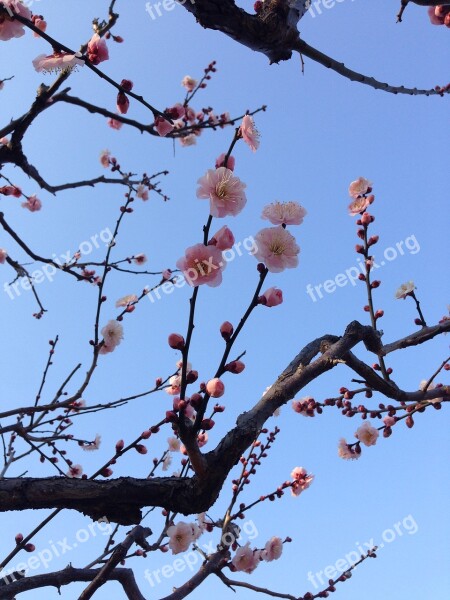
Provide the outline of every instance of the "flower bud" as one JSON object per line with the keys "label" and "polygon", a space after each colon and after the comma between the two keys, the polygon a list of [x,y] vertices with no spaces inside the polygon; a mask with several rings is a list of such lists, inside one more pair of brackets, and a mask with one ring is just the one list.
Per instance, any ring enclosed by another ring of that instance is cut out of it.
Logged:
{"label": "flower bud", "polygon": [[218,378],[213,378],[207,382],[206,386],[206,390],[211,397],[216,398],[221,397],[224,393],[225,387],[222,381]]}
{"label": "flower bud", "polygon": [[220,327],[220,332],[223,338],[227,341],[229,340],[232,335],[234,330],[233,326],[229,321],[225,321]]}
{"label": "flower bud", "polygon": [[234,361],[232,361],[225,366],[225,369],[229,372],[233,374],[239,374],[245,369],[245,365],[242,361],[238,360]]}
{"label": "flower bud", "polygon": [[275,287],[270,287],[272,288],[267,289],[259,299],[258,297],[258,302],[268,307],[273,307],[278,305],[283,302],[283,295],[282,290]]}
{"label": "flower bud", "polygon": [[115,446],[116,453],[118,453],[123,450],[124,446],[124,440],[122,439],[118,441]]}
{"label": "flower bud", "polygon": [[173,333],[169,335],[168,339],[168,343],[171,348],[179,350],[183,350],[185,345],[185,341],[183,336],[179,334],[175,333]]}

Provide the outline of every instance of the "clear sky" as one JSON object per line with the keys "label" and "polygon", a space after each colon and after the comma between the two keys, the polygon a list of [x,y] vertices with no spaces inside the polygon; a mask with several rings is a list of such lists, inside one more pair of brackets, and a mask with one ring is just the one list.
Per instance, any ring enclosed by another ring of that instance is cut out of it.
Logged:
{"label": "clear sky", "polygon": [[[376,274],[382,283],[375,296],[376,306],[383,309],[384,340],[393,341],[415,330],[413,301],[393,300],[398,285],[413,278],[427,321],[435,324],[446,312],[449,291],[445,257],[448,226],[448,98],[394,96],[351,82],[307,59],[303,76],[299,58],[269,67],[266,59],[216,32],[203,30],[180,5],[152,20],[143,2],[117,2],[120,19],[115,31],[126,40],[122,45],[109,42],[110,60],[99,67],[116,80],[132,79],[136,91],[161,110],[184,98],[180,81],[186,73],[197,79],[210,61],[216,59],[218,72],[193,104],[196,109],[207,107],[236,116],[267,103],[268,111],[255,116],[262,143],[256,154],[241,142],[235,149],[236,173],[247,185],[247,207],[238,217],[221,220],[212,231],[227,223],[238,240],[246,240],[268,224],[259,218],[263,205],[276,200],[298,200],[309,212],[302,226],[291,229],[301,248],[299,268],[268,276],[267,285],[282,288],[285,302],[277,308],[256,310],[236,346],[236,355],[246,350],[246,371],[226,378],[225,412],[218,419],[206,449],[212,448],[243,410],[248,410],[306,343],[326,333],[339,335],[354,318],[366,323],[364,285],[347,285],[313,300],[306,291],[357,265],[355,223],[347,213],[349,182],[362,175],[374,182],[373,231],[381,237],[374,256],[385,263]],[[385,543],[376,561],[366,561],[336,593],[336,598],[356,599],[448,597],[449,486],[447,468],[449,450],[447,409],[420,414],[412,431],[400,424],[389,439],[381,439],[357,461],[347,462],[336,456],[339,437],[351,440],[360,421],[346,419],[335,409],[309,420],[293,412],[289,403],[269,425],[282,428],[276,444],[243,500],[252,501],[285,481],[295,466],[304,466],[317,478],[300,498],[285,497],[249,511],[245,539],[261,548],[272,535],[293,537],[279,562],[262,564],[254,574],[241,579],[294,595],[319,591],[309,579],[367,542]],[[186,247],[200,241],[208,205],[196,198],[196,182],[232,141],[233,128],[204,132],[196,145],[188,148],[123,127],[121,131],[110,130],[102,116],[92,116],[75,106],[54,106],[35,121],[24,141],[24,151],[50,184],[100,176],[99,151],[108,148],[126,171],[153,173],[167,168],[171,173],[160,183],[171,200],[165,203],[153,193],[148,203],[137,203],[119,235],[115,259],[144,251],[151,271],[172,267]],[[345,0],[301,19],[302,38],[351,67],[390,83],[429,88],[448,82],[449,29],[430,26],[425,8],[408,6],[403,24],[396,24],[397,1]],[[28,291],[11,301],[2,285],[13,278],[9,267],[1,266],[2,341],[0,391],[3,409],[33,403],[48,352],[48,340],[58,334],[61,340],[48,381],[47,400],[77,363],[89,364],[96,290],[62,275],[37,287],[48,312],[39,322],[31,317],[36,304]],[[185,287],[153,303],[145,300],[124,323],[125,339],[115,352],[105,357],[85,396],[87,404],[111,400],[150,389],[156,377],[170,374],[179,355],[165,343],[169,332],[186,330],[190,290]],[[22,210],[19,200],[3,197],[0,208],[12,226],[39,255],[74,253],[90,237],[114,226],[125,190],[110,186],[65,192],[53,198],[9,165],[2,171],[28,194],[37,193],[44,205],[38,214]],[[221,287],[200,289],[191,360],[202,381],[212,377],[223,347],[218,330],[223,320],[239,322],[257,282],[256,260],[245,253],[227,266]],[[71,432],[80,437],[103,436],[98,453],[85,453],[75,445],[68,449],[71,459],[91,474],[113,451],[117,439],[132,440],[170,408],[170,398],[162,392],[116,410],[80,418]],[[35,73],[31,61],[39,54],[51,52],[47,43],[28,35],[1,45],[0,79],[15,75],[0,94],[1,126],[28,110],[39,84],[52,82],[52,76]],[[36,553],[66,539],[71,548],[58,558],[53,549],[47,570],[84,565],[101,552],[106,538],[100,530],[85,537],[90,520],[66,510],[35,538]],[[50,3],[40,0],[31,9],[46,16],[49,33],[74,49],[91,37],[91,18],[106,15],[108,1]],[[448,356],[448,338],[442,337],[425,346],[392,355],[388,361],[399,386],[412,392]],[[145,597],[159,599],[184,582],[189,569],[150,585],[144,574],[174,563],[171,553],[130,561]],[[114,110],[116,93],[84,67],[68,80],[73,94]],[[108,282],[102,322],[116,316],[115,299],[156,283],[158,278],[116,275]],[[148,455],[133,454],[114,467],[114,475],[147,476],[153,456],[159,456],[171,432],[169,428],[148,442]],[[3,514],[0,558],[12,549],[16,532],[28,533],[48,511]],[[318,400],[337,395],[341,386],[350,384],[351,373],[340,367],[300,392]],[[56,473],[33,458],[10,471],[8,476],[48,476]],[[213,578],[190,597],[233,598],[233,593]],[[0,230],[0,243],[14,259],[26,262],[25,254]],[[229,499],[231,483],[227,481],[221,498],[209,513],[220,518]],[[118,584],[110,584],[95,595],[100,599],[123,597]],[[128,116],[150,123],[151,114],[133,102]],[[53,599],[58,593],[48,587],[22,597]],[[63,597],[74,598],[84,587],[63,588]],[[159,516],[152,516],[147,524],[158,532]],[[241,599],[257,597],[253,591],[241,590]],[[87,257],[102,261],[103,248]],[[10,567],[30,557],[22,552]],[[169,473],[179,467],[176,456]],[[404,252],[393,252],[402,241]]]}

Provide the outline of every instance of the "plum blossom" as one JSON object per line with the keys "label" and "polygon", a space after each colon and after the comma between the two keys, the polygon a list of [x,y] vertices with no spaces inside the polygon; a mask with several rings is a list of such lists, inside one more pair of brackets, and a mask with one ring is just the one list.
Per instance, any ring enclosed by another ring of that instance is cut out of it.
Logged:
{"label": "plum blossom", "polygon": [[261,556],[264,561],[270,562],[279,559],[282,553],[283,547],[283,543],[281,538],[274,536],[267,542]]}
{"label": "plum blossom", "polygon": [[255,237],[255,242],[256,250],[254,255],[257,260],[264,263],[269,271],[274,273],[281,272],[287,268],[295,268],[298,264],[298,256],[300,249],[296,242],[294,237],[281,226],[262,229]]}
{"label": "plum blossom", "polygon": [[[2,15],[0,18],[0,41],[7,41],[13,38],[17,38],[22,37],[25,33],[24,26],[18,21],[7,15]],[[3,4],[7,10],[14,12],[23,17],[30,20],[32,19],[31,11],[23,4],[14,0],[3,0]]]}
{"label": "plum blossom", "polygon": [[108,168],[110,163],[111,156],[111,152],[108,150],[103,150],[100,154],[99,158],[100,162],[104,168]]}
{"label": "plum blossom", "polygon": [[226,265],[222,258],[222,252],[214,246],[205,246],[200,243],[186,249],[185,256],[179,259],[176,263],[177,268],[182,271],[188,284],[194,287],[204,284],[213,287],[220,285],[222,278],[222,271],[225,269]]}
{"label": "plum blossom", "polygon": [[166,440],[168,441],[169,449],[172,452],[179,452],[181,443],[179,439],[175,437],[170,437]]}
{"label": "plum blossom", "polygon": [[291,473],[291,476],[293,480],[291,487],[291,492],[293,496],[298,496],[304,491],[309,488],[314,479],[314,475],[308,475],[306,470],[302,467],[295,467]]}
{"label": "plum blossom", "polygon": [[226,166],[225,163],[225,157],[226,157],[225,153],[223,153],[216,159],[215,168],[217,169],[220,167],[226,167],[232,171],[234,171],[235,165],[235,159],[231,154],[228,158]]}
{"label": "plum blossom", "polygon": [[196,136],[193,134],[189,134],[189,135],[181,137],[178,138],[181,146],[186,147],[194,145],[196,145]]}
{"label": "plum blossom", "polygon": [[175,396],[180,393],[181,387],[181,376],[179,375],[173,375],[169,380],[169,387],[165,388],[167,394]]}
{"label": "plum blossom", "polygon": [[105,39],[104,41],[96,32],[92,37],[88,44],[87,49],[87,56],[89,60],[93,65],[97,65],[101,62],[105,61],[109,58],[109,54]]}
{"label": "plum blossom", "polygon": [[117,300],[115,306],[118,307],[125,307],[129,305],[138,301],[138,297],[134,294],[130,294],[123,297]]}
{"label": "plum blossom", "polygon": [[[111,352],[120,344],[123,337],[123,326],[116,320],[111,320],[102,328],[101,333],[104,339],[104,344],[99,351],[103,354],[106,353]],[[102,353],[103,347],[105,349]]]}
{"label": "plum blossom", "polygon": [[263,210],[262,214],[262,218],[268,220],[275,225],[279,225],[283,224],[288,225],[300,225],[303,221],[304,218],[307,213],[306,211],[299,203],[291,201],[287,202],[278,202],[277,202],[266,205]]}
{"label": "plum blossom", "polygon": [[85,444],[82,445],[82,449],[86,451],[93,451],[99,449],[101,441],[101,436],[98,434],[96,434],[94,441],[89,443]]}
{"label": "plum blossom", "polygon": [[163,460],[162,465],[162,470],[163,472],[167,471],[170,466],[172,462],[172,456],[170,452],[167,452],[167,453]]}
{"label": "plum blossom", "polygon": [[391,416],[387,416],[383,418],[383,421],[386,427],[392,427],[396,422],[396,418]]}
{"label": "plum blossom", "polygon": [[27,200],[27,201],[22,203],[21,205],[22,207],[27,209],[31,212],[35,212],[40,211],[42,207],[42,202],[35,196],[37,195],[31,195]]}
{"label": "plum blossom", "polygon": [[259,299],[260,303],[268,307],[273,307],[278,305],[283,302],[283,295],[282,290],[275,287],[271,287],[266,290]]}
{"label": "plum blossom", "polygon": [[140,184],[139,184],[137,188],[136,196],[144,201],[147,201],[149,197],[149,189],[146,185]]}
{"label": "plum blossom", "polygon": [[164,137],[174,129],[174,126],[168,121],[162,117],[158,116],[159,117],[156,117],[154,125],[157,132],[161,137]]}
{"label": "plum blossom", "polygon": [[239,178],[235,177],[232,170],[225,167],[220,167],[214,170],[210,169],[205,175],[198,180],[199,187],[197,191],[197,197],[201,199],[210,199],[210,214],[215,217],[235,216],[240,213],[246,204],[247,200],[244,190],[246,186]]}
{"label": "plum blossom", "polygon": [[395,298],[398,299],[406,299],[407,296],[413,293],[416,288],[413,281],[411,280],[401,285],[397,290],[395,294]]}
{"label": "plum blossom", "polygon": [[113,129],[115,130],[119,130],[122,128],[123,124],[122,122],[116,119],[110,118],[107,121],[108,126]]}
{"label": "plum blossom", "polygon": [[[47,28],[47,23],[44,19],[42,15],[33,15],[32,20],[33,23],[40,31],[45,32]],[[37,32],[33,32],[33,36],[39,38],[40,36]]]}
{"label": "plum blossom", "polygon": [[243,546],[238,549],[235,555],[231,561],[236,571],[242,571],[247,573],[251,573],[255,570],[258,565],[260,561],[260,554],[256,551],[250,548],[249,541]]}
{"label": "plum blossom", "polygon": [[83,473],[83,467],[78,464],[74,464],[69,467],[69,471],[66,474],[67,477],[72,478],[80,478]]}
{"label": "plum blossom", "polygon": [[256,151],[258,148],[260,143],[259,139],[260,135],[258,131],[255,126],[253,118],[249,115],[245,115],[239,130],[240,134],[247,145],[250,147],[252,151]]}
{"label": "plum blossom", "polygon": [[49,72],[58,71],[63,71],[67,69],[72,69],[78,66],[83,66],[84,64],[80,53],[71,54],[64,52],[59,52],[55,51],[52,55],[47,56],[43,54],[35,58],[32,62],[34,67],[37,72],[41,72],[45,71]]}
{"label": "plum blossom", "polygon": [[197,443],[199,448],[200,448],[207,444],[208,440],[208,436],[207,432],[200,432],[197,437]]}
{"label": "plum blossom", "polygon": [[187,75],[182,79],[181,85],[189,92],[192,92],[196,86],[197,84],[197,80],[196,80],[191,77]]}
{"label": "plum blossom", "polygon": [[147,262],[147,258],[145,254],[141,253],[139,254],[134,255],[133,260],[134,263],[138,265],[141,265]]}
{"label": "plum blossom", "polygon": [[235,242],[234,236],[230,229],[226,226],[224,226],[216,232],[209,242],[209,245],[213,245],[221,251],[225,251],[232,248]]}
{"label": "plum blossom", "polygon": [[379,436],[379,432],[376,428],[371,425],[369,421],[365,421],[357,430],[355,433],[355,437],[359,440],[366,446],[371,446],[376,444],[377,439]]}
{"label": "plum blossom", "polygon": [[373,203],[374,199],[373,195],[368,196],[362,196],[355,199],[351,202],[348,208],[350,216],[355,216],[362,213],[367,209],[369,205]]}
{"label": "plum blossom", "polygon": [[5,249],[0,248],[0,264],[4,264],[6,259],[8,255]]}
{"label": "plum blossom", "polygon": [[350,197],[355,198],[355,199],[366,194],[371,192],[373,184],[367,178],[359,177],[358,179],[352,182],[349,187],[349,193]]}
{"label": "plum blossom", "polygon": [[181,521],[177,525],[173,525],[168,528],[166,533],[169,537],[169,547],[172,551],[173,554],[177,554],[186,551],[194,540],[195,539],[192,525]]}
{"label": "plum blossom", "polygon": [[338,445],[338,454],[340,458],[347,460],[351,460],[358,459],[362,455],[349,446],[344,438],[341,438]]}

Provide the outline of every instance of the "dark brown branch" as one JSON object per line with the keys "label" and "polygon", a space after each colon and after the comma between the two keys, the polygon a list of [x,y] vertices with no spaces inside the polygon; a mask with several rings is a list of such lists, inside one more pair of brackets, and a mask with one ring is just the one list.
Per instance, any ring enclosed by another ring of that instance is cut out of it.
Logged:
{"label": "dark brown branch", "polygon": [[389,344],[383,345],[380,354],[384,356],[394,351],[421,344],[429,340],[442,333],[446,333],[450,331],[450,320],[447,320],[434,326],[425,327],[418,331],[401,339]]}
{"label": "dark brown branch", "polygon": [[[15,596],[21,593],[31,590],[51,586],[59,589],[63,586],[68,585],[74,582],[86,582],[91,581],[99,575],[101,569],[77,569],[69,566],[61,571],[24,578],[0,587],[0,600],[14,600]],[[120,568],[109,574],[109,580],[118,581],[122,586],[126,597],[130,600],[145,600],[136,583],[132,569]]]}

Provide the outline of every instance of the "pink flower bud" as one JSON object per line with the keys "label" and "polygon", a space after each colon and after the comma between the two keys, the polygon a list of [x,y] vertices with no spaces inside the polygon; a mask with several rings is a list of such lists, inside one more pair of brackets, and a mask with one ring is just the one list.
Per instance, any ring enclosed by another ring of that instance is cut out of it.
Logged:
{"label": "pink flower bud", "polygon": [[124,440],[122,439],[117,442],[115,447],[116,453],[120,452],[124,447]]}
{"label": "pink flower bud", "polygon": [[191,396],[190,401],[191,406],[196,410],[202,405],[203,397],[199,394],[196,393]]}
{"label": "pink flower bud", "polygon": [[204,431],[210,430],[214,427],[215,423],[212,419],[204,419],[201,423],[201,429],[206,430]]}
{"label": "pink flower bud", "polygon": [[234,361],[232,361],[225,366],[225,369],[229,372],[233,374],[239,374],[245,369],[245,365],[242,361],[238,360]]}
{"label": "pink flower bud", "polygon": [[171,348],[179,350],[183,350],[185,345],[185,341],[183,336],[179,334],[175,333],[173,333],[169,335],[168,339],[168,343]]}
{"label": "pink flower bud", "polygon": [[146,430],[142,432],[141,437],[143,439],[148,439],[151,435],[151,434],[150,430]]}
{"label": "pink flower bud", "polygon": [[24,550],[27,552],[34,552],[35,550],[35,545],[31,543],[29,543],[24,546]]}
{"label": "pink flower bud", "polygon": [[364,254],[364,247],[358,244],[356,245],[355,246],[355,250],[357,253]]}
{"label": "pink flower bud", "polygon": [[117,109],[120,114],[125,114],[128,112],[129,106],[130,103],[128,98],[127,95],[122,92],[119,92],[117,96],[117,100],[116,105]]}
{"label": "pink flower bud", "polygon": [[233,156],[229,156],[226,166],[225,163],[225,153],[222,153],[216,160],[215,167],[216,169],[220,167],[224,167],[225,166],[232,171],[234,171],[235,163],[235,159]]}
{"label": "pink flower bud", "polygon": [[216,232],[209,242],[209,245],[215,245],[219,250],[223,251],[231,249],[235,242],[234,236],[230,229],[226,226],[223,226],[220,230]]}
{"label": "pink flower bud", "polygon": [[15,540],[16,544],[20,544],[23,540],[24,538],[23,534],[19,533],[17,535],[16,533]]}
{"label": "pink flower bud", "polygon": [[361,223],[364,225],[368,225],[371,223],[372,219],[371,215],[368,213],[366,212],[365,211],[361,217]]}
{"label": "pink flower bud", "polygon": [[131,91],[133,87],[133,82],[129,80],[125,79],[123,79],[120,84],[123,89],[127,92]]}
{"label": "pink flower bud", "polygon": [[230,322],[226,321],[221,325],[220,330],[220,332],[223,338],[227,341],[229,340],[232,335],[234,330],[233,326]]}
{"label": "pink flower bud", "polygon": [[187,384],[191,384],[195,382],[198,378],[198,371],[194,370],[192,370],[187,373],[186,380]]}
{"label": "pink flower bud", "polygon": [[268,307],[273,307],[278,305],[283,302],[283,295],[282,290],[275,287],[270,287],[272,288],[267,289],[259,299],[259,300],[263,300],[260,303]]}
{"label": "pink flower bud", "polygon": [[396,418],[395,417],[387,416],[383,419],[384,424],[388,427],[392,427],[396,422]]}
{"label": "pink flower bud", "polygon": [[211,397],[216,398],[221,397],[224,393],[225,387],[222,381],[218,378],[213,378],[207,382],[206,386],[206,390]]}
{"label": "pink flower bud", "polygon": [[137,452],[141,454],[147,454],[148,450],[147,449],[144,445],[140,444],[137,444],[135,447]]}

